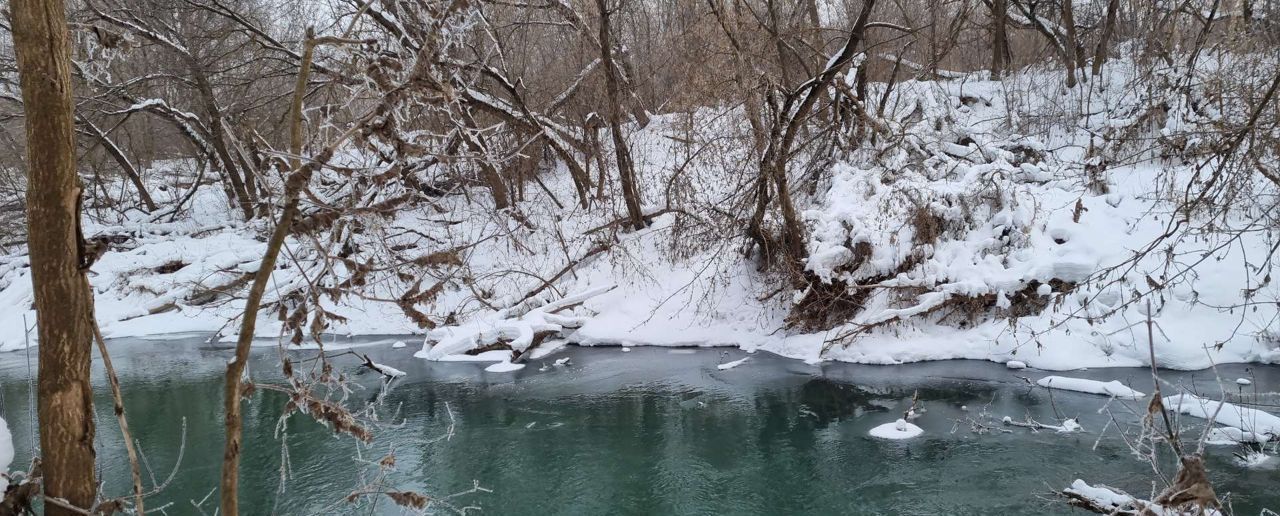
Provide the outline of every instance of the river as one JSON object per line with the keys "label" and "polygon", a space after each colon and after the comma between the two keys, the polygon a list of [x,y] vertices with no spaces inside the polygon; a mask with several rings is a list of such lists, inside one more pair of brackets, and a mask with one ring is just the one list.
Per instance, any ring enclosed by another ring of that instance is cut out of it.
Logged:
{"label": "river", "polygon": [[[1132,454],[1110,419],[1128,428],[1142,404],[1111,402],[1100,396],[1035,388],[1026,383],[1048,373],[973,361],[949,361],[895,366],[813,365],[760,353],[735,369],[719,370],[715,365],[747,355],[710,348],[570,348],[515,373],[484,373],[484,364],[433,362],[412,358],[417,344],[393,350],[391,338],[351,341],[356,350],[408,374],[386,386],[350,355],[333,359],[353,379],[352,405],[375,403],[374,442],[365,446],[296,414],[281,423],[284,395],[260,390],[246,406],[242,499],[247,514],[402,514],[386,497],[362,497],[354,504],[344,500],[353,491],[414,490],[440,499],[438,507],[477,507],[485,514],[1073,514],[1052,492],[1079,478],[1149,496],[1152,468]],[[164,484],[164,489],[148,501],[148,509],[173,514],[214,514],[222,447],[222,375],[229,350],[196,337],[112,341],[111,347],[124,390],[130,424],[149,465],[145,485]],[[1259,514],[1264,506],[1280,510],[1280,472],[1272,467],[1244,468],[1234,461],[1231,447],[1211,447],[1208,463],[1211,479],[1239,515]],[[17,446],[14,468],[27,464],[32,453],[27,354],[0,354],[3,407]],[[128,466],[100,364],[94,364],[100,467],[107,494],[128,495]],[[1280,391],[1280,366],[1224,365],[1217,370],[1233,391]],[[915,395],[926,411],[916,422],[926,433],[913,440],[889,441],[869,437],[869,428],[900,418]],[[1099,369],[1069,373],[1074,376],[1124,382],[1151,393],[1149,370]],[[999,424],[1004,416],[1048,422],[1077,416],[1084,432],[1031,431]],[[250,370],[258,382],[279,380],[279,355],[269,347],[255,349]],[[1167,381],[1219,393],[1212,371],[1163,373]],[[395,470],[379,475],[378,461],[392,453]],[[1236,387],[1235,377],[1253,378],[1253,386]],[[1203,422],[1187,418],[1181,424],[1197,431]],[[549,366],[551,360],[568,357],[569,366]]]}

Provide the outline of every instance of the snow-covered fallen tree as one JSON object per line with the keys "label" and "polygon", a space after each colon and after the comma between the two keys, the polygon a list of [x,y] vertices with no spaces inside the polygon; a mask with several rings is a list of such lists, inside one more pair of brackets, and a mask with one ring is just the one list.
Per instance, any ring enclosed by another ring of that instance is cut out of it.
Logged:
{"label": "snow-covered fallen tree", "polygon": [[1214,508],[1173,508],[1135,497],[1101,484],[1091,485],[1077,478],[1070,487],[1062,490],[1061,495],[1066,498],[1071,505],[1100,514],[1111,515],[1156,516],[1221,516],[1221,512]]}
{"label": "snow-covered fallen tree", "polygon": [[533,298],[511,309],[497,311],[491,317],[478,319],[462,325],[438,328],[428,333],[422,348],[414,356],[430,360],[446,360],[451,356],[465,354],[475,356],[489,352],[502,351],[507,353],[491,355],[512,363],[522,361],[548,338],[571,339],[573,330],[582,326],[584,318],[580,316],[564,315],[559,313],[573,308],[596,296],[606,293],[614,289],[614,284],[596,288],[548,302]]}

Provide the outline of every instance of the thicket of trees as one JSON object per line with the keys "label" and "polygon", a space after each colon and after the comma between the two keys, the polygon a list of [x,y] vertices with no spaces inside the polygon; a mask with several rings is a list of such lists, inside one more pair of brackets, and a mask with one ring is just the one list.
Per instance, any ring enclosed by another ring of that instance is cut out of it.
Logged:
{"label": "thicket of trees", "polygon": [[[607,212],[620,232],[645,228],[657,214],[676,213],[703,228],[700,237],[736,241],[743,257],[785,288],[808,289],[813,313],[843,302],[848,285],[831,286],[804,271],[807,237],[800,212],[817,188],[816,171],[873,140],[883,143],[899,137],[882,122],[890,92],[898,82],[984,71],[996,79],[1028,66],[1065,71],[1066,88],[1088,88],[1116,56],[1194,70],[1197,56],[1210,52],[1255,52],[1274,57],[1280,42],[1277,7],[1269,0],[1113,0],[1086,2],[1051,0],[348,0],[273,2],[261,0],[71,0],[10,0],[6,26],[15,44],[0,53],[3,140],[0,245],[30,252],[40,329],[40,403],[44,494],[68,505],[45,504],[50,515],[102,508],[95,486],[88,376],[93,335],[92,298],[84,273],[114,241],[81,234],[79,216],[161,223],[182,219],[199,189],[221,189],[230,208],[270,243],[260,271],[224,288],[249,302],[226,385],[227,449],[221,485],[221,514],[236,515],[240,400],[255,384],[242,378],[262,294],[287,237],[306,242],[326,275],[277,306],[295,341],[323,332],[327,315],[320,301],[357,293],[371,274],[400,274],[412,288],[393,301],[425,329],[443,322],[415,306],[441,286],[422,283],[421,270],[459,260],[451,250],[410,258],[392,250],[375,257],[359,253],[363,218],[428,207],[440,198],[487,191],[476,203],[523,224],[536,224],[519,207],[527,192],[546,187],[541,176],[562,169],[571,178],[576,198],[555,200],[561,209]],[[699,205],[681,196],[675,179],[664,192],[643,191],[630,137],[657,115],[712,109],[737,113],[721,144],[737,150],[721,172],[738,193],[730,206]],[[1258,91],[1242,125],[1221,128],[1221,144],[1205,150],[1227,164],[1210,174],[1200,199],[1219,195],[1214,188],[1260,173],[1280,185],[1271,149],[1249,137],[1280,119],[1273,99],[1279,74],[1269,90]],[[287,391],[297,407],[359,438],[364,430],[319,394],[329,375],[295,375],[286,359]]]}

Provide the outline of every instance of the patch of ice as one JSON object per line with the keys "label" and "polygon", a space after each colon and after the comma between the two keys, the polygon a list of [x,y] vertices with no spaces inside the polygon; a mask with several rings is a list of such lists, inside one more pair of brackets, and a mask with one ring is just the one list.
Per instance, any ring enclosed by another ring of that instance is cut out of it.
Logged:
{"label": "patch of ice", "polygon": [[529,358],[533,360],[538,360],[546,357],[568,346],[568,341],[562,339],[546,340],[540,345],[529,352]]}
{"label": "patch of ice", "polygon": [[868,434],[878,438],[896,440],[910,439],[920,435],[924,432],[920,427],[908,422],[904,419],[898,419],[896,422],[883,424],[871,429]]}
{"label": "patch of ice", "polygon": [[526,364],[518,364],[507,361],[503,361],[491,365],[485,368],[485,371],[495,373],[504,373],[517,371],[524,368]]}
{"label": "patch of ice", "polygon": [[1060,376],[1047,376],[1037,381],[1038,385],[1046,388],[1067,390],[1086,393],[1105,395],[1125,399],[1139,399],[1145,397],[1144,393],[1135,390],[1115,380],[1109,382]]}
{"label": "patch of ice", "polygon": [[716,367],[720,370],[726,370],[734,368],[739,366],[746,362],[750,357],[744,357],[744,358],[725,363],[720,364]]}
{"label": "patch of ice", "polygon": [[474,355],[460,354],[453,354],[440,357],[437,361],[448,362],[498,362],[509,361],[511,357],[511,352],[506,350],[493,350]]}

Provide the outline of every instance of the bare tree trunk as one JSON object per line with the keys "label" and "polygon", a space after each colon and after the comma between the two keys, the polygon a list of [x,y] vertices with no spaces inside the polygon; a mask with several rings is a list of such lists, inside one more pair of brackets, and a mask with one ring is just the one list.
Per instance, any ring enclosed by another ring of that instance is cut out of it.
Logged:
{"label": "bare tree trunk", "polygon": [[484,138],[480,134],[475,121],[469,112],[464,112],[463,116],[466,127],[461,136],[466,142],[468,147],[479,156],[475,161],[480,170],[482,180],[490,191],[496,210],[502,210],[507,208],[511,205],[506,186],[499,172],[487,155],[487,148]]}
{"label": "bare tree trunk", "polygon": [[1062,22],[1065,32],[1062,44],[1064,59],[1064,66],[1066,73],[1066,84],[1068,88],[1074,88],[1077,81],[1076,74],[1080,57],[1073,14],[1073,0],[1062,0]]}
{"label": "bare tree trunk", "polygon": [[[797,89],[784,104],[782,112],[787,115],[776,120],[770,136],[771,145],[766,150],[760,164],[761,181],[772,181],[777,196],[783,224],[781,242],[789,266],[798,268],[805,258],[803,229],[791,198],[786,171],[797,135],[809,116],[818,98],[823,96],[836,77],[852,60],[863,39],[863,34],[871,12],[876,4],[875,0],[867,0],[841,50],[818,75],[808,80]],[[757,211],[752,221],[763,218],[757,201]],[[790,109],[792,105],[796,105],[794,112]],[[793,103],[799,98],[798,104]]]}
{"label": "bare tree trunk", "polygon": [[993,37],[992,60],[990,74],[992,80],[997,80],[1002,77],[1008,57],[1004,54],[1007,47],[1006,21],[1007,15],[1007,0],[992,0]]}
{"label": "bare tree trunk", "polygon": [[[76,168],[70,39],[63,0],[15,0],[11,1],[13,35],[24,102],[28,167],[27,212],[29,247],[39,338],[38,395],[39,423],[45,494],[86,510],[95,502],[95,452],[93,448],[95,430],[90,379],[91,352],[93,339],[92,294],[82,270],[83,245],[79,222],[80,192]],[[46,504],[46,514],[55,516],[78,513],[67,508]]]}
{"label": "bare tree trunk", "polygon": [[117,146],[113,140],[90,121],[82,118],[82,125],[88,128],[88,132],[100,141],[103,147],[112,157],[138,192],[139,198],[149,212],[157,211],[157,206],[147,190],[136,167],[130,161],[119,146]]}
{"label": "bare tree trunk", "polygon": [[199,92],[203,106],[209,119],[210,142],[215,150],[217,159],[231,184],[231,188],[237,198],[235,201],[240,208],[246,220],[254,218],[256,198],[250,188],[246,186],[246,176],[242,176],[236,166],[236,162],[226,144],[227,138],[224,130],[222,110],[218,107],[213,89],[201,65],[191,57],[189,67]]}
{"label": "bare tree trunk", "polygon": [[1107,56],[1108,47],[1113,33],[1120,1],[1116,0],[1110,0],[1106,9],[1105,21],[1095,51],[1094,60],[1092,64],[1091,74],[1096,77],[1101,75],[1102,69]]}
{"label": "bare tree trunk", "polygon": [[599,34],[602,62],[606,81],[608,121],[613,142],[623,195],[631,225],[636,230],[647,226],[641,208],[640,198],[636,182],[634,167],[627,143],[622,133],[621,122],[621,95],[619,84],[617,66],[613,59],[610,25],[610,14],[606,0],[597,0],[600,16]]}

